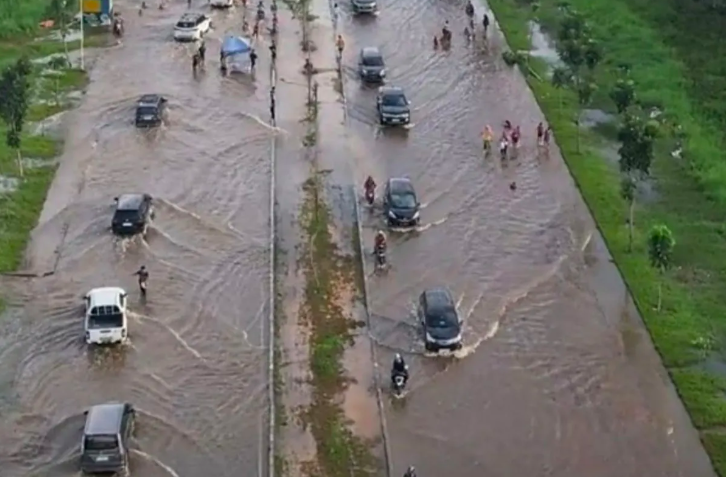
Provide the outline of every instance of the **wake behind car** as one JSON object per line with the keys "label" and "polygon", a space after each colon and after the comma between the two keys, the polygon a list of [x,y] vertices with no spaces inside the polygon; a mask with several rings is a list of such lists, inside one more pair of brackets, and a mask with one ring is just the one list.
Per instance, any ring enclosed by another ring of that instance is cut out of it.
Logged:
{"label": "wake behind car", "polygon": [[90,474],[107,473],[122,473],[127,470],[129,457],[129,444],[133,430],[135,418],[135,411],[132,405],[128,403],[107,403],[93,406],[85,414],[86,418],[81,445],[80,467],[82,472]]}
{"label": "wake behind car", "polygon": [[135,123],[136,127],[154,127],[160,125],[162,122],[167,100],[163,97],[157,94],[147,94],[140,97],[138,101],[135,116]]}
{"label": "wake behind car", "polygon": [[377,0],[351,0],[352,9],[354,13],[359,14],[371,14],[377,11]]}
{"label": "wake behind car", "polygon": [[385,64],[381,53],[377,47],[363,47],[359,54],[358,69],[359,75],[363,81],[370,82],[381,82],[385,77]]}
{"label": "wake behind car", "polygon": [[118,287],[105,287],[91,289],[84,297],[85,309],[85,315],[84,326],[86,343],[99,345],[108,344],[119,344],[126,341],[128,334],[128,325],[126,313],[127,295],[126,291]]}
{"label": "wake behind car", "polygon": [[426,351],[437,351],[441,349],[457,349],[461,347],[462,338],[461,333],[461,320],[458,314],[454,300],[449,290],[441,287],[424,291],[419,298],[418,315],[423,327]]}
{"label": "wake behind car", "polygon": [[391,178],[386,182],[383,200],[384,208],[389,226],[414,226],[418,225],[420,216],[420,206],[412,182],[406,178]]}
{"label": "wake behind car", "polygon": [[201,13],[185,13],[178,21],[174,28],[174,39],[178,41],[196,41],[201,39],[211,28],[211,19],[207,16]]}
{"label": "wake behind car", "polygon": [[377,108],[380,124],[385,125],[407,125],[410,121],[410,103],[405,94],[403,88],[394,86],[383,86],[379,88],[377,96]]}
{"label": "wake behind car", "polygon": [[123,236],[134,235],[139,233],[145,234],[149,222],[153,217],[153,210],[152,197],[148,194],[125,194],[115,199],[116,207],[112,220],[112,230],[114,234]]}

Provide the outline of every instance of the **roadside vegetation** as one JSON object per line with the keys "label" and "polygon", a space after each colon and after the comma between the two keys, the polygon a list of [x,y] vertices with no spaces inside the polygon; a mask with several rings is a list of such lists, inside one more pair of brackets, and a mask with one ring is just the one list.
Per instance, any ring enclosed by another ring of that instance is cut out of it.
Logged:
{"label": "roadside vegetation", "polygon": [[[71,92],[83,89],[87,83],[86,73],[71,66],[68,54],[80,46],[80,41],[64,42],[58,40],[59,32],[51,30],[40,30],[39,23],[46,19],[52,19],[65,28],[67,34],[76,4],[70,1],[66,10],[61,0],[17,2],[0,0],[0,118],[0,235],[0,273],[15,271],[20,267],[30,233],[35,226],[56,169],[53,159],[58,155],[62,146],[57,139],[44,135],[34,124],[71,107],[76,103],[68,96]],[[94,32],[86,36],[86,47],[107,45],[108,36],[103,32]],[[34,62],[33,60],[55,54],[59,55],[46,62]],[[0,311],[3,305],[0,297]]]}
{"label": "roadside vegetation", "polygon": [[[720,476],[726,477],[726,347],[726,273],[726,226],[723,221],[726,204],[726,156],[724,149],[726,118],[726,45],[721,40],[726,13],[725,2],[618,0],[544,0],[534,3],[527,0],[489,0],[491,6],[515,54],[506,55],[530,73],[527,78],[551,126],[566,161],[607,242],[609,248],[632,293],[655,344]],[[531,31],[528,24],[535,20],[555,42],[562,65],[554,65],[527,55],[531,48]],[[611,120],[591,128],[582,127],[583,109],[596,109],[612,114]]]}
{"label": "roadside vegetation", "polygon": [[[352,345],[356,328],[363,325],[353,319],[346,305],[359,296],[358,286],[353,258],[340,251],[333,236],[334,223],[325,197],[324,172],[319,170],[317,161],[318,143],[318,119],[319,105],[317,95],[318,85],[314,78],[315,67],[304,69],[307,86],[306,115],[302,120],[308,128],[301,142],[310,166],[310,176],[303,186],[303,198],[299,218],[303,244],[298,265],[305,275],[304,297],[300,307],[300,321],[309,328],[311,404],[301,411],[299,417],[314,439],[317,453],[314,462],[305,463],[303,470],[308,476],[347,477],[371,477],[378,474],[378,463],[370,451],[371,444],[353,434],[342,406],[343,394],[350,380],[342,363],[347,348]],[[303,30],[301,49],[309,62],[310,42],[306,34],[311,17],[308,0],[285,2],[300,22]],[[284,456],[277,455],[276,464],[278,472],[284,472],[286,466]]]}

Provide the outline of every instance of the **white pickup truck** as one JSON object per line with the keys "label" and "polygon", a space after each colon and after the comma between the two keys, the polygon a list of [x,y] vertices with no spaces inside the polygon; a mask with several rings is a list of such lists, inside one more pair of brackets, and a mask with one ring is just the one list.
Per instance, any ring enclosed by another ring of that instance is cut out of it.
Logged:
{"label": "white pickup truck", "polygon": [[84,297],[85,309],[85,318],[84,323],[86,343],[100,345],[105,344],[124,343],[128,337],[128,325],[126,308],[127,304],[127,292],[120,287],[104,287],[90,290]]}

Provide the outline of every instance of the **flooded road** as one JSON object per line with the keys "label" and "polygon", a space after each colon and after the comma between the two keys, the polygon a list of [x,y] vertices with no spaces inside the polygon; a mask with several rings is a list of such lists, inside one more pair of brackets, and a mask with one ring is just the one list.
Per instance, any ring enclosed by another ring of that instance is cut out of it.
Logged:
{"label": "flooded road", "polygon": [[[479,27],[477,46],[467,46],[462,33],[466,24],[463,1],[406,0],[380,3],[380,16],[353,18],[346,2],[339,30],[345,36],[344,74],[352,152],[359,188],[370,173],[381,186],[388,177],[411,177],[423,205],[421,227],[413,233],[389,233],[389,271],[368,277],[373,330],[384,370],[381,382],[388,383],[388,367],[394,352],[404,353],[412,370],[410,388],[404,400],[385,401],[394,475],[402,475],[407,465],[415,465],[421,475],[453,475],[467,477],[518,475],[569,477],[713,475],[710,464],[666,376],[591,219],[554,145],[548,156],[537,152],[534,136],[536,124],[543,119],[522,77],[500,61],[504,41],[493,33],[487,53],[482,47]],[[454,356],[435,356],[424,353],[420,328],[413,313],[419,295],[425,288],[448,286],[459,300],[465,328],[463,349]],[[387,83],[404,87],[412,103],[412,128],[382,131],[377,125],[374,88],[361,86],[356,74],[357,52],[364,46],[379,46],[387,62]],[[505,118],[522,127],[524,142],[514,158],[501,164],[498,158],[483,158],[480,131],[489,123],[498,135]],[[375,229],[385,227],[380,207],[362,211],[364,244],[370,252]],[[434,51],[431,41],[448,19],[455,37],[450,51]]]}
{"label": "flooded road", "polygon": [[[80,108],[70,113],[65,153],[29,253],[29,268],[40,273],[55,269],[55,275],[21,284],[23,303],[0,323],[0,412],[4,422],[0,430],[0,464],[6,477],[36,475],[57,476],[76,475],[84,409],[109,400],[130,401],[138,410],[130,474],[147,477],[170,475],[183,477],[257,475],[264,453],[267,371],[265,327],[268,317],[270,140],[274,131],[268,126],[269,60],[266,45],[261,46],[256,80],[243,76],[223,78],[218,71],[219,40],[227,33],[241,33],[241,10],[212,13],[214,29],[208,36],[207,69],[194,77],[191,70],[192,45],[174,43],[171,28],[186,8],[186,2],[174,2],[164,10],[150,9],[137,17],[135,4],[116,2],[126,19],[126,36],[121,45],[99,52],[91,74],[91,84]],[[122,286],[129,292],[130,343],[123,348],[92,351],[82,341],[82,297],[91,287]],[[114,195],[143,191],[155,197],[156,216],[145,239],[117,240],[109,232]],[[132,126],[136,98],[145,93],[161,93],[169,100],[168,122],[160,130],[143,133]],[[150,271],[148,300],[141,304],[133,273],[143,263]]]}

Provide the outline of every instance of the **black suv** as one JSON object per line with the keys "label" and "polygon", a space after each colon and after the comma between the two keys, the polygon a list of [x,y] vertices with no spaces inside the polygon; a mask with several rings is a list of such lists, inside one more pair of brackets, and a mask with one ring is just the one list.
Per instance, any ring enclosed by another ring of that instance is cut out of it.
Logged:
{"label": "black suv", "polygon": [[108,403],[94,406],[85,412],[86,419],[81,446],[80,468],[82,472],[91,474],[100,473],[117,473],[124,472],[128,468],[129,450],[128,446],[134,425],[135,413],[133,406],[127,403]]}
{"label": "black suv", "polygon": [[167,100],[163,97],[157,94],[148,94],[141,96],[137,103],[135,118],[135,123],[136,127],[152,127],[160,125],[162,123]]}
{"label": "black suv", "polygon": [[359,54],[358,69],[359,75],[363,81],[372,82],[382,82],[386,75],[385,68],[385,64],[381,53],[377,47],[363,47]]}
{"label": "black suv", "polygon": [[420,206],[412,182],[406,178],[391,178],[386,182],[383,200],[384,208],[389,226],[415,226],[419,224]]}
{"label": "black suv", "polygon": [[460,349],[462,340],[461,331],[461,321],[456,309],[456,305],[450,291],[444,288],[435,288],[423,292],[419,298],[418,315],[423,327],[426,351],[437,351],[441,349]]}
{"label": "black suv", "polygon": [[404,125],[410,123],[410,103],[407,98],[403,89],[399,87],[389,86],[383,86],[379,88],[377,98],[377,109],[379,117],[379,122],[383,125]]}
{"label": "black suv", "polygon": [[152,198],[149,194],[126,194],[115,198],[116,208],[112,221],[112,232],[118,235],[132,235],[140,233],[145,234],[149,221],[154,217]]}

